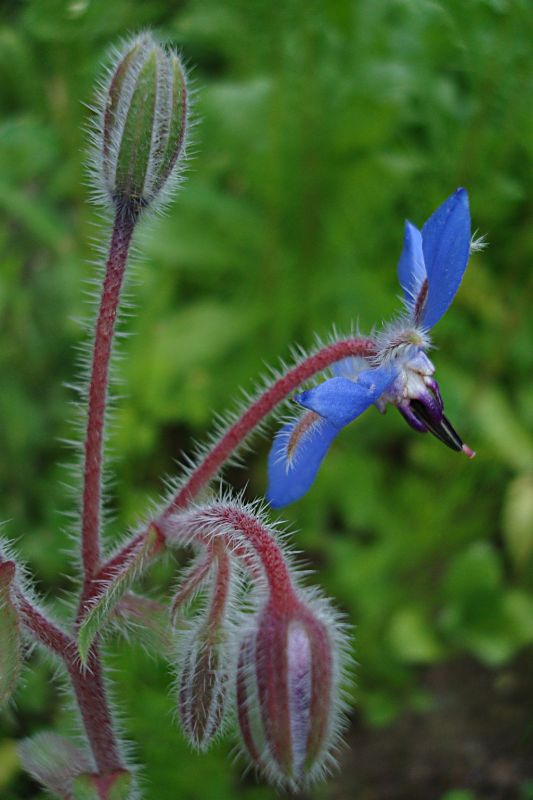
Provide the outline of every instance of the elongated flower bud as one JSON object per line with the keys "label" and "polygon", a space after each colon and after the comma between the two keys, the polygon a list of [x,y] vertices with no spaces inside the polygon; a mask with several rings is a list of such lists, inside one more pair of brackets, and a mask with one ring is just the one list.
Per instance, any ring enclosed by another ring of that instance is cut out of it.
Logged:
{"label": "elongated flower bud", "polygon": [[169,188],[176,176],[185,151],[188,108],[186,78],[183,66],[175,52],[163,49],[147,32],[128,42],[115,59],[107,80],[100,90],[98,115],[93,132],[93,171],[96,177],[100,196],[117,210],[136,215],[160,196],[163,190]]}
{"label": "elongated flower bud", "polygon": [[185,654],[179,681],[178,704],[179,715],[183,730],[189,741],[196,749],[203,751],[207,749],[215,735],[219,732],[223,721],[227,696],[227,657],[223,642],[215,641],[200,636],[192,642]]}
{"label": "elongated flower bud", "polygon": [[245,747],[253,762],[263,770],[270,779],[296,789],[318,777],[333,759],[331,751],[338,725],[338,676],[337,653],[325,622],[308,606],[298,601],[289,608],[279,608],[271,599],[260,616],[257,629],[247,634],[241,644],[237,674],[237,705],[239,724]]}
{"label": "elongated flower bud", "polygon": [[[228,681],[228,670],[233,660],[229,654],[233,642],[227,617],[230,604],[230,596],[234,588],[234,576],[229,557],[223,548],[217,545],[214,549],[216,561],[216,568],[212,577],[212,588],[205,616],[201,615],[199,621],[186,639],[181,644],[182,662],[178,688],[178,710],[184,733],[194,748],[205,751],[221,728],[226,708]],[[213,552],[212,548],[208,555],[212,558]]]}

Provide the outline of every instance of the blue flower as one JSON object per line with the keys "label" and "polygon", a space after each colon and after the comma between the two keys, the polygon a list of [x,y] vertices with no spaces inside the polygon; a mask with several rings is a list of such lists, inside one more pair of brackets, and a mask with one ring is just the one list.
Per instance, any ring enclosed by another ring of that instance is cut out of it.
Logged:
{"label": "blue flower", "polygon": [[267,498],[273,507],[281,507],[295,501],[307,492],[331,443],[340,430],[374,404],[383,412],[389,403],[396,407],[411,427],[420,432],[431,432],[446,445],[471,457],[475,454],[460,438],[443,413],[443,401],[434,375],[434,367],[425,352],[429,346],[429,331],[447,311],[461,283],[471,250],[471,227],[467,192],[461,187],[435,211],[420,230],[407,220],[403,248],[398,267],[398,277],[403,293],[406,312],[400,319],[387,326],[375,338],[376,354],[371,361],[363,358],[347,358],[333,368],[334,377],[296,396],[295,400],[305,409],[297,419],[284,426],[276,435],[269,457],[269,483]]}

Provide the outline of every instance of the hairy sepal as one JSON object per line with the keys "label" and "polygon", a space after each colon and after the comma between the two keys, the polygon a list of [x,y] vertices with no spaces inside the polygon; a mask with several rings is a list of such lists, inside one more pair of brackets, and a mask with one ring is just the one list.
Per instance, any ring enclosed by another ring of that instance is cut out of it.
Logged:
{"label": "hairy sepal", "polygon": [[185,651],[178,686],[178,712],[183,731],[192,747],[200,751],[206,751],[214,738],[220,732],[223,722],[227,703],[228,685],[228,667],[231,661],[227,647],[228,635],[224,625],[217,632],[216,639],[205,635],[203,630],[191,637],[189,645]]}
{"label": "hairy sepal", "polygon": [[238,720],[244,748],[253,765],[260,769],[270,782],[297,792],[321,778],[334,766],[340,733],[345,723],[344,714],[343,685],[346,681],[347,645],[342,624],[326,600],[300,590],[294,602],[285,608],[282,598],[271,598],[251,622],[248,630],[242,635],[237,669],[236,698]]}
{"label": "hairy sepal", "polygon": [[127,591],[116,605],[110,617],[109,621],[119,634],[127,638],[131,635],[144,646],[149,653],[168,654],[172,647],[172,639],[168,623],[168,611],[165,605],[153,599]]}
{"label": "hairy sepal", "polygon": [[92,604],[83,618],[79,627],[78,638],[78,645],[79,653],[82,663],[86,666],[90,648],[96,637],[104,628],[116,606],[144,570],[161,545],[160,537],[155,527],[151,525],[146,536],[124,565],[103,588]]}
{"label": "hairy sepal", "polygon": [[0,706],[9,700],[16,686],[22,663],[21,631],[18,611],[13,599],[13,587],[16,571],[16,564],[12,561],[6,561],[0,564]]}
{"label": "hairy sepal", "polygon": [[45,788],[61,799],[68,800],[78,796],[74,794],[74,784],[77,777],[91,769],[90,761],[87,755],[66,738],[51,732],[43,732],[21,742],[18,747],[19,755],[23,768],[29,774]]}

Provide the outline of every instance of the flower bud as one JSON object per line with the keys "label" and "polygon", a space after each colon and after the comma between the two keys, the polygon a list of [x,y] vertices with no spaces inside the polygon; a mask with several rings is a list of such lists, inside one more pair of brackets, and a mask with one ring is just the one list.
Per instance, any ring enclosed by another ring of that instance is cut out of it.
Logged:
{"label": "flower bud", "polygon": [[337,654],[326,624],[319,614],[298,600],[287,609],[280,608],[271,599],[260,616],[257,629],[248,633],[241,643],[237,673],[237,705],[239,724],[244,744],[252,761],[273,780],[296,789],[318,777],[332,760],[331,749],[338,722],[338,683]]}
{"label": "flower bud", "polygon": [[190,644],[185,653],[179,681],[178,700],[178,711],[183,730],[189,741],[199,751],[206,751],[213,738],[219,731],[223,721],[227,696],[227,660],[223,642],[211,640],[209,636],[204,636],[202,632]]}
{"label": "flower bud", "polygon": [[94,151],[94,171],[106,201],[111,203],[117,210],[135,215],[154,201],[176,176],[177,167],[184,154],[188,112],[186,78],[182,64],[174,52],[164,50],[148,32],[130,41],[116,58],[108,79],[99,95],[100,110],[93,135]]}

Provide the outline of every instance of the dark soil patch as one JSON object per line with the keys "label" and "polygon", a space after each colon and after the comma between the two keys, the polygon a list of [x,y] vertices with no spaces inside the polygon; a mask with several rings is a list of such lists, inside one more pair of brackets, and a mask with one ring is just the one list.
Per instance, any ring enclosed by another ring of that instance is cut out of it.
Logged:
{"label": "dark soil patch", "polygon": [[478,800],[530,800],[533,796],[533,651],[529,651],[511,665],[498,670],[489,670],[470,660],[464,659],[431,668],[424,675],[422,683],[434,699],[433,710],[423,713],[407,713],[385,729],[370,729],[356,721],[349,736],[349,750],[344,754],[340,778],[331,795],[334,800],[440,800],[449,790],[470,790]]}

